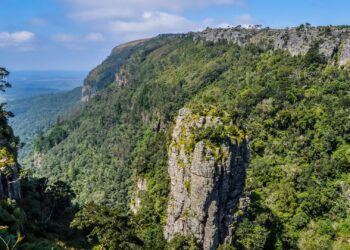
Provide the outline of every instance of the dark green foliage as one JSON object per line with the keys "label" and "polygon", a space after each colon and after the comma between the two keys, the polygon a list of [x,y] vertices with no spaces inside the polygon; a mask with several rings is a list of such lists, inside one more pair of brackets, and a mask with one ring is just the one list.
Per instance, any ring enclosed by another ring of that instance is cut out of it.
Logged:
{"label": "dark green foliage", "polygon": [[306,22],[307,23],[303,23],[296,27],[297,30],[301,30],[305,29],[312,28],[312,25],[310,23]]}
{"label": "dark green foliage", "polygon": [[9,70],[8,72],[5,68],[1,67],[0,68],[0,91],[5,92],[6,88],[12,87],[11,86],[11,85],[8,81],[7,82],[5,78],[9,75]]}
{"label": "dark green foliage", "polygon": [[220,245],[217,250],[235,250],[237,249],[233,246],[228,244],[223,244],[225,245]]}
{"label": "dark green foliage", "polygon": [[196,241],[195,237],[191,236],[188,236],[176,235],[167,245],[166,249],[169,250],[195,250],[199,249],[196,243]]}
{"label": "dark green foliage", "polygon": [[[19,139],[14,136],[12,129],[8,124],[8,118],[14,115],[10,112],[6,111],[4,108],[4,103],[0,103],[0,144],[1,154],[0,158],[1,164],[1,181],[11,175],[13,171],[11,167],[16,164],[17,152],[17,148],[19,143]],[[1,197],[0,204],[0,243],[1,249],[15,249],[16,245],[22,240],[19,230],[15,231],[14,232],[13,227],[18,227],[20,223],[17,219],[17,217],[23,217],[20,210],[14,206],[16,206],[15,201],[3,199],[7,197]],[[5,92],[6,88],[12,87],[6,80],[6,78],[10,73],[4,68],[0,67],[0,91]],[[4,190],[2,190],[2,195],[4,194]]]}
{"label": "dark green foliage", "polygon": [[167,175],[162,169],[158,169],[153,173],[147,175],[148,185],[149,191],[141,193],[140,197],[142,201],[142,205],[136,216],[136,220],[140,225],[140,234],[145,244],[145,249],[150,249],[154,250],[159,249],[164,249],[166,242],[163,236],[163,227],[166,217],[166,209],[168,200],[169,186],[168,182],[169,177]]}
{"label": "dark green foliage", "polygon": [[88,240],[92,246],[99,246],[100,249],[120,249],[125,250],[143,246],[143,241],[137,236],[136,231],[137,224],[133,221],[131,216],[127,216],[122,210],[115,208],[109,208],[92,204],[88,204],[77,213],[72,223],[72,226],[80,229],[87,234]]}
{"label": "dark green foliage", "polygon": [[213,143],[217,145],[221,145],[223,141],[233,142],[230,140],[233,138],[238,138],[241,142],[243,138],[241,138],[243,135],[239,129],[233,126],[228,126],[221,124],[220,125],[214,126],[210,126],[203,129],[199,129],[194,133],[195,135],[195,141],[197,142],[203,140],[208,140]]}
{"label": "dark green foliage", "polygon": [[135,156],[133,158],[132,166],[136,171],[138,175],[142,175],[157,170],[158,167],[161,166],[165,167],[167,163],[167,153],[166,155],[167,145],[163,143],[166,141],[166,136],[164,132],[155,133],[154,130],[146,130],[144,134],[142,139],[138,142],[136,147],[134,151]]}
{"label": "dark green foliage", "polygon": [[[38,179],[27,177],[22,180],[23,197],[20,203],[16,205],[22,217],[16,216],[17,226],[11,226],[13,230],[21,229],[26,239],[21,244],[20,249],[33,249],[43,247],[42,249],[60,249],[64,245],[78,248],[86,245],[83,238],[78,231],[70,228],[70,223],[78,209],[70,202],[74,196],[69,186],[62,182],[58,182],[50,185],[47,179]],[[58,241],[62,242],[59,245]]]}
{"label": "dark green foliage", "polygon": [[8,245],[13,246],[20,236],[21,240],[18,245],[18,249],[62,249],[63,246],[68,246],[76,248],[81,248],[87,246],[84,238],[78,231],[70,228],[70,224],[77,209],[76,207],[72,205],[71,200],[74,196],[69,187],[64,183],[58,182],[49,186],[47,179],[37,179],[26,177],[21,182],[23,191],[21,201],[17,203],[8,199],[1,200],[0,207],[0,225],[7,228],[0,230],[0,236],[10,241]]}
{"label": "dark green foliage", "polygon": [[320,55],[319,50],[319,44],[317,43],[313,45],[306,54],[304,58],[304,66],[307,67],[312,67],[316,66],[320,64],[326,64],[326,60],[324,56]]}
{"label": "dark green foliage", "polygon": [[56,145],[57,145],[67,137],[68,135],[67,131],[63,128],[59,126],[55,126],[50,130],[48,135],[44,137],[43,133],[39,131],[39,133],[35,140],[33,144],[34,150],[38,152],[45,152]]}
{"label": "dark green foliage", "polygon": [[250,199],[249,206],[243,211],[239,211],[237,214],[237,221],[235,226],[234,239],[234,245],[239,249],[276,249],[280,243],[278,238],[280,233],[281,227],[277,220],[274,216],[270,209],[263,204],[261,202],[260,196],[254,192],[250,194]]}
{"label": "dark green foliage", "polygon": [[330,26],[332,27],[336,27],[338,29],[349,29],[350,27],[350,25],[338,25],[334,26]]}
{"label": "dark green foliage", "polygon": [[[8,125],[8,118],[13,117],[13,113],[5,110],[5,103],[0,103],[0,137],[1,147],[6,147],[10,152],[16,159],[17,153],[17,148],[19,144],[19,138],[14,136],[12,128]],[[11,87],[10,83],[6,82],[6,78],[9,74],[9,72],[4,68],[0,67],[0,91],[4,92],[7,88]]]}

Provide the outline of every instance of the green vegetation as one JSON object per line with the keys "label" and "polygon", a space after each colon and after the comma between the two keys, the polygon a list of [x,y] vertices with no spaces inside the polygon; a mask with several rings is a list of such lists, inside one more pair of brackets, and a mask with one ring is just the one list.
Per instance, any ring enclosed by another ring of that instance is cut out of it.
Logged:
{"label": "green vegetation", "polygon": [[[196,135],[198,140],[220,141],[229,133],[238,138],[242,132],[250,137],[251,161],[248,169],[245,194],[251,201],[248,208],[239,212],[233,235],[235,248],[243,249],[347,249],[350,238],[349,221],[350,159],[349,152],[350,145],[349,96],[350,71],[346,68],[327,64],[323,57],[317,54],[317,44],[304,56],[293,57],[283,51],[273,51],[257,46],[240,47],[223,43],[194,43],[191,37],[162,36],[148,41],[134,52],[123,65],[128,77],[128,83],[125,87],[113,82],[102,90],[81,109],[68,119],[54,127],[36,140],[36,149],[45,156],[42,167],[37,169],[36,176],[49,177],[51,184],[59,180],[67,183],[77,195],[75,201],[81,205],[93,202],[112,208],[123,209],[121,213],[105,212],[119,218],[127,213],[135,183],[139,176],[146,177],[149,189],[141,194],[142,206],[136,218],[138,225],[130,228],[144,244],[144,249],[162,249],[166,247],[162,230],[164,224],[169,184],[167,173],[167,147],[175,118],[179,109],[185,106],[197,113],[212,109],[225,112],[231,124],[203,130]],[[105,219],[98,217],[90,219],[88,214],[86,219],[77,219],[82,225],[77,228],[89,228],[90,242],[104,246],[110,235],[100,235],[106,226],[95,221]],[[170,249],[194,249],[193,240],[179,236],[170,243]],[[125,224],[116,224],[117,229],[134,221],[131,216],[125,219]],[[231,249],[228,245],[222,249]]]}
{"label": "green vegetation", "polygon": [[[14,170],[13,167],[17,167],[17,151],[19,143],[19,139],[14,136],[12,129],[8,124],[8,118],[12,117],[12,113],[5,110],[4,104],[0,104],[0,166],[2,187],[1,191],[0,210],[0,249],[61,249],[65,246],[69,247],[73,247],[77,249],[82,248],[86,245],[84,238],[80,236],[78,231],[69,228],[69,224],[73,217],[77,209],[71,202],[74,195],[69,186],[64,183],[59,181],[48,185],[48,180],[44,178],[38,179],[30,177],[23,171],[21,174],[21,181],[22,193],[21,198],[16,201],[6,197],[6,193],[3,189],[9,182]],[[11,85],[3,79],[9,74],[4,68],[0,68],[0,90],[3,91]]]}
{"label": "green vegetation", "polygon": [[78,105],[81,94],[81,88],[77,88],[70,91],[60,93],[50,94],[24,99],[7,102],[6,107],[13,112],[15,116],[10,119],[10,123],[16,135],[20,137],[21,141],[24,145],[19,151],[19,161],[26,166],[30,165],[30,156],[33,151],[33,141],[39,132],[46,132],[48,128],[49,128],[56,123],[59,123],[66,114],[72,111],[74,107]]}
{"label": "green vegetation", "polygon": [[[182,122],[181,133],[176,142],[172,145],[179,150],[183,146],[186,154],[190,155],[194,150],[196,144],[200,141],[206,141],[206,146],[211,148],[215,151],[218,151],[223,142],[230,143],[240,143],[244,140],[245,134],[243,130],[232,124],[231,118],[226,112],[217,109],[213,106],[201,105],[194,105],[192,103],[188,105],[192,113],[183,118]],[[179,162],[180,166],[184,163]],[[216,158],[220,156],[219,153]]]}
{"label": "green vegetation", "polygon": [[131,216],[128,216],[118,209],[111,209],[106,207],[93,204],[89,204],[77,213],[72,223],[72,226],[84,230],[88,235],[88,240],[93,248],[98,245],[99,249],[124,249],[122,250],[141,248],[144,244],[140,238],[136,236],[136,230],[137,224],[131,220]]}
{"label": "green vegetation", "polygon": [[86,94],[91,94],[101,89],[113,82],[114,82],[116,74],[120,68],[124,63],[126,59],[128,59],[142,43],[142,40],[139,40],[118,46],[114,48],[110,56],[98,66],[90,72],[84,82],[85,87],[87,87],[92,93],[83,93]]}
{"label": "green vegetation", "polygon": [[198,249],[195,238],[194,236],[187,236],[187,237],[180,235],[176,235],[168,244],[166,248],[168,250],[194,250]]}

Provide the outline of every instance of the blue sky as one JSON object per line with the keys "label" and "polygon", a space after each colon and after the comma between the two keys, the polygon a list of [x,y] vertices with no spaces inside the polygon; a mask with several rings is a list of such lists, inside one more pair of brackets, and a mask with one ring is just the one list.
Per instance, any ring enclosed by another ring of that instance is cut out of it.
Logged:
{"label": "blue sky", "polygon": [[265,26],[278,27],[296,26],[301,23],[309,22],[314,25],[327,25],[350,24],[348,11],[350,7],[350,1],[343,0],[217,0],[65,0],[0,0],[0,12],[2,21],[0,23],[0,66],[4,66],[12,70],[87,70],[91,69],[102,61],[116,45],[130,40],[152,36],[162,33],[183,32],[201,30],[208,26],[212,27],[233,26],[240,24],[261,24]]}

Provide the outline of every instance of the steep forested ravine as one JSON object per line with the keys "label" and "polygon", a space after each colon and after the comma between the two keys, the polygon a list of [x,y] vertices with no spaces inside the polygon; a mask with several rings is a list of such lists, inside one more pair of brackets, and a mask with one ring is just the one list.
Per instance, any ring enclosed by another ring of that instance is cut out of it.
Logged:
{"label": "steep forested ravine", "polygon": [[[202,32],[174,35],[162,35],[117,46],[103,63],[90,72],[82,89],[82,104],[73,112],[66,114],[44,133],[40,133],[33,143],[33,165],[29,168],[21,168],[17,162],[17,151],[20,144],[8,123],[9,114],[1,105],[1,176],[0,237],[11,246],[17,243],[18,249],[250,249],[349,249],[350,231],[350,111],[350,29],[341,27],[301,27],[293,29],[208,29]],[[8,74],[0,69],[1,80]]]}
{"label": "steep forested ravine", "polygon": [[[70,246],[78,249],[88,246],[84,238],[75,230],[69,227],[74,215],[77,210],[71,201],[74,195],[69,186],[62,182],[58,182],[49,184],[46,178],[37,179],[27,174],[25,169],[22,169],[17,160],[17,152],[20,147],[19,137],[15,137],[12,129],[7,120],[14,115],[5,109],[5,103],[0,105],[0,214],[0,249],[61,249],[65,246]],[[10,73],[4,68],[0,68],[0,91],[6,91],[10,86],[6,78]]]}

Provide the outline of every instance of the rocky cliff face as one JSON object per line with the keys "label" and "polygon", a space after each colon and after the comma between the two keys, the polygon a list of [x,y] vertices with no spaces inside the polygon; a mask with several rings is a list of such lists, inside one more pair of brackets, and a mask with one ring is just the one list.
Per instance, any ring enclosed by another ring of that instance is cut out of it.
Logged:
{"label": "rocky cliff face", "polygon": [[20,182],[19,173],[19,166],[16,160],[16,157],[14,153],[6,139],[5,139],[0,142],[0,199],[6,197],[17,200],[21,198]]}
{"label": "rocky cliff face", "polygon": [[[294,56],[300,55],[304,55],[317,43],[320,54],[324,55],[328,59],[330,63],[336,63],[340,65],[346,65],[350,60],[350,28],[324,27],[313,27],[300,29],[296,28],[278,29],[271,29],[267,28],[261,29],[230,28],[224,29],[220,28],[216,29],[207,29],[201,32],[174,35],[170,34],[157,36],[177,37],[186,38],[191,36],[196,43],[201,41],[217,43],[223,41],[236,44],[240,46],[246,46],[249,44],[255,44],[265,48],[271,48],[275,50],[286,50]],[[124,71],[119,72],[120,68],[130,55],[143,45],[148,40],[139,40],[120,45],[114,48],[110,56],[103,62],[89,73],[83,84],[81,101],[85,102],[95,95],[97,91],[114,82],[118,82],[119,85],[124,86],[127,82],[127,76]]]}
{"label": "rocky cliff face", "polygon": [[111,53],[109,57],[98,66],[90,72],[84,82],[82,89],[82,93],[81,102],[86,102],[87,101],[96,94],[96,92],[109,84],[114,82],[117,80],[116,77],[119,70],[121,66],[134,51],[138,48],[143,45],[146,40],[139,40],[120,45],[114,48]]}
{"label": "rocky cliff face", "polygon": [[219,146],[213,146],[208,140],[201,140],[197,142],[193,142],[193,130],[200,128],[206,128],[223,124],[219,118],[207,116],[203,117],[193,115],[189,109],[181,109],[179,113],[173,133],[173,140],[170,146],[169,153],[169,163],[168,170],[171,180],[171,192],[169,200],[165,230],[165,238],[170,241],[176,234],[189,235],[193,235],[198,240],[198,244],[204,249],[216,249],[219,244],[230,241],[230,226],[242,192],[244,187],[245,179],[245,170],[248,164],[248,152],[246,138],[240,143],[226,139],[221,142]]}
{"label": "rocky cliff face", "polygon": [[4,168],[0,169],[0,198],[7,197],[11,198],[12,199],[19,200],[21,197],[20,183],[19,172],[19,167],[20,166],[16,165],[4,171]]}
{"label": "rocky cliff face", "polygon": [[[199,41],[212,42],[216,43],[221,41],[225,41],[236,44],[240,46],[245,46],[249,44],[256,44],[265,47],[270,47],[276,50],[280,49],[289,51],[293,56],[300,55],[305,55],[308,51],[315,43],[319,43],[319,52],[327,58],[328,58],[331,63],[337,63],[340,65],[346,65],[350,60],[350,28],[322,27],[316,27],[314,28],[308,28],[300,29],[296,28],[284,29],[244,29],[240,28],[212,29],[208,28],[202,32],[194,33],[194,41]],[[338,59],[333,57],[338,51],[339,53]]]}

